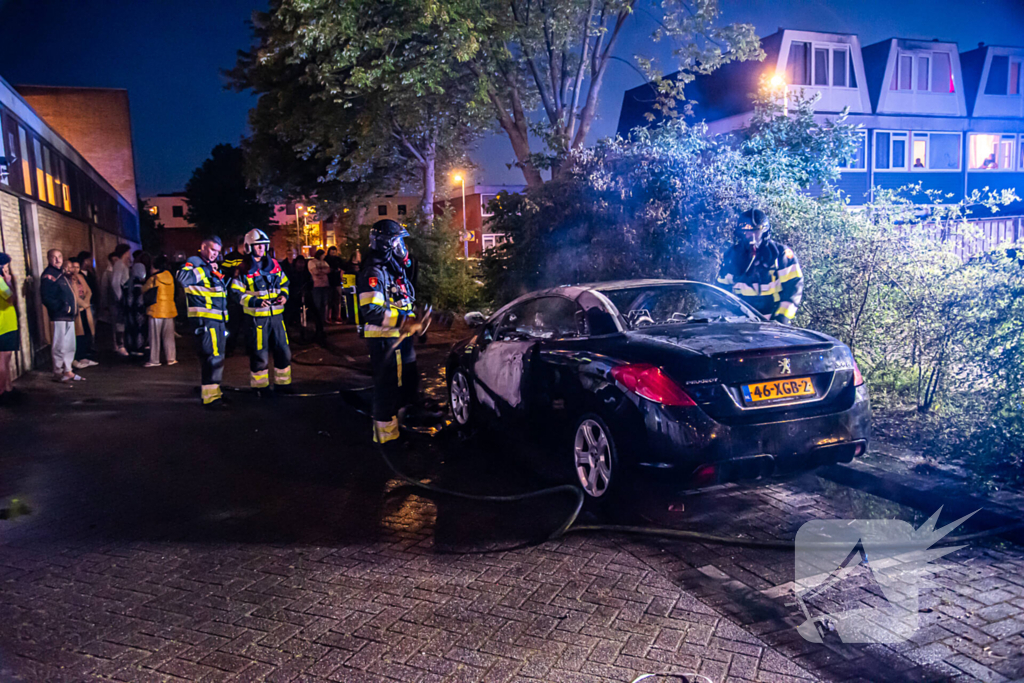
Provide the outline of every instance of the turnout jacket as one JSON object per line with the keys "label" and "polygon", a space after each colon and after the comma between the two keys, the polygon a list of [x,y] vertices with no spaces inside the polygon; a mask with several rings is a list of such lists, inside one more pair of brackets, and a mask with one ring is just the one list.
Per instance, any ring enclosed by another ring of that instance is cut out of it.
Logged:
{"label": "turnout jacket", "polygon": [[365,338],[399,338],[401,324],[407,317],[414,317],[413,309],[415,294],[412,284],[404,272],[397,276],[389,269],[378,255],[371,253],[357,277],[357,289],[361,335]]}
{"label": "turnout jacket", "polygon": [[225,278],[215,263],[209,263],[197,255],[189,258],[179,271],[175,277],[185,290],[188,317],[226,322],[228,318],[227,309],[227,290]]}
{"label": "turnout jacket", "polygon": [[[238,273],[231,282],[230,287],[232,296],[242,307],[244,313],[254,317],[267,317],[284,312],[285,303],[275,304],[270,302],[282,295],[286,300],[289,295],[289,280],[277,260],[267,256],[257,261],[250,254],[243,261]],[[264,301],[269,305],[261,306]]]}
{"label": "turnout jacket", "polygon": [[725,255],[717,280],[721,287],[730,291],[752,306],[765,317],[788,323],[793,320],[802,299],[803,277],[796,255],[790,248],[766,238],[753,256],[741,246],[734,245]]}
{"label": "turnout jacket", "polygon": [[74,320],[78,312],[77,301],[70,282],[61,269],[48,266],[42,274],[40,291],[42,302],[46,308],[51,321],[62,321],[69,322]]}

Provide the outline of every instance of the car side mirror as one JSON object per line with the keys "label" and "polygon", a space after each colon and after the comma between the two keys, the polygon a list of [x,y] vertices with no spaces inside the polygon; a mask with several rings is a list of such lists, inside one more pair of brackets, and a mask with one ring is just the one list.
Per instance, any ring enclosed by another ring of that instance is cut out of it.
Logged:
{"label": "car side mirror", "polygon": [[469,327],[473,328],[478,327],[486,323],[487,318],[481,312],[471,312],[464,315],[464,320]]}

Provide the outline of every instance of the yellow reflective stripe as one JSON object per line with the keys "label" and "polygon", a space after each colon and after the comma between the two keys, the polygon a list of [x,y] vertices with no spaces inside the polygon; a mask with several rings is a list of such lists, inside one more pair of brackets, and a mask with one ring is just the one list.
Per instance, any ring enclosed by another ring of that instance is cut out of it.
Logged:
{"label": "yellow reflective stripe", "polygon": [[777,310],[777,314],[782,314],[788,319],[792,320],[795,316],[797,312],[797,306],[790,302],[782,302]]}
{"label": "yellow reflective stripe", "polygon": [[364,325],[364,331],[363,336],[367,338],[396,338],[400,336],[400,330],[397,328],[384,328],[374,325]]}
{"label": "yellow reflective stripe", "polygon": [[202,318],[220,321],[226,320],[227,316],[225,312],[208,309],[189,307],[187,311],[188,317],[193,318]]}
{"label": "yellow reflective stripe", "polygon": [[395,327],[397,323],[398,317],[398,310],[394,308],[389,308],[383,319],[382,324],[383,327]]}
{"label": "yellow reflective stripe", "polygon": [[263,350],[263,330],[262,326],[256,326],[255,331],[256,329],[257,350]]}
{"label": "yellow reflective stripe", "polygon": [[395,354],[397,370],[397,386],[402,388],[402,362],[401,353],[400,349],[396,349]]}
{"label": "yellow reflective stripe", "polygon": [[374,421],[374,442],[382,444],[391,441],[399,437],[399,427],[397,417],[393,417],[390,421]]}
{"label": "yellow reflective stripe", "polygon": [[269,371],[267,370],[256,372],[252,372],[250,384],[252,388],[264,388],[269,386]]}
{"label": "yellow reflective stripe", "polygon": [[290,384],[292,380],[291,367],[289,366],[282,369],[274,367],[274,380],[276,384],[285,385]]}
{"label": "yellow reflective stripe", "polygon": [[211,327],[209,330],[211,338],[212,350],[212,356],[219,356],[218,339],[217,330]]}
{"label": "yellow reflective stripe", "polygon": [[734,281],[731,272],[724,277],[717,278],[717,282],[721,284],[728,285],[732,285]]}
{"label": "yellow reflective stripe", "polygon": [[780,283],[784,283],[790,280],[803,277],[799,264],[794,264],[784,269],[783,269],[778,272]]}
{"label": "yellow reflective stripe", "polygon": [[226,291],[218,290],[212,288],[196,285],[192,285],[185,287],[186,294],[202,297],[223,297],[227,295]]}
{"label": "yellow reflective stripe", "polygon": [[372,292],[359,293],[359,305],[378,305],[382,306],[386,305],[386,301],[384,295],[379,292],[374,291]]}
{"label": "yellow reflective stripe", "polygon": [[734,293],[739,294],[745,296],[758,296],[759,292],[755,289],[745,283],[740,282],[734,284],[733,289]]}
{"label": "yellow reflective stripe", "polygon": [[212,384],[210,385],[201,385],[201,394],[203,403],[208,404],[223,397],[220,386],[216,384]]}
{"label": "yellow reflective stripe", "polygon": [[282,314],[284,311],[284,305],[272,305],[268,308],[254,308],[248,307],[243,309],[243,312],[247,315],[254,317],[269,317],[273,315]]}

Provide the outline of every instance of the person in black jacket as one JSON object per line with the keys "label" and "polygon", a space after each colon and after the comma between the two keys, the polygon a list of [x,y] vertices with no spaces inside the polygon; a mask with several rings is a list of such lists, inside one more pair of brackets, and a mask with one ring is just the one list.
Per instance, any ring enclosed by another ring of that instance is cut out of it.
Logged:
{"label": "person in black jacket", "polygon": [[47,254],[48,266],[42,274],[40,292],[42,300],[51,320],[52,337],[51,350],[55,380],[64,382],[79,381],[84,379],[75,373],[72,366],[76,350],[76,342],[74,322],[78,312],[77,304],[74,292],[66,274],[63,270],[64,260],[62,252],[56,249],[50,249]]}

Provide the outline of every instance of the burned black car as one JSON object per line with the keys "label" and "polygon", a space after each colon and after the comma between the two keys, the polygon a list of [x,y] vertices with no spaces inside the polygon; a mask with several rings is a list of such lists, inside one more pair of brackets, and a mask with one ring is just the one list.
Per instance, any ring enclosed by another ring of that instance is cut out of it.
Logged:
{"label": "burned black car", "polygon": [[866,450],[870,426],[869,394],[849,348],[828,335],[766,321],[734,295],[703,283],[684,281],[638,280],[554,288],[520,297],[485,320],[477,314],[477,333],[453,347],[446,366],[451,411],[457,426],[501,431],[511,436],[530,434],[556,446],[552,451],[592,499],[608,496],[646,473],[683,489],[806,470],[825,464],[849,461]]}

